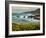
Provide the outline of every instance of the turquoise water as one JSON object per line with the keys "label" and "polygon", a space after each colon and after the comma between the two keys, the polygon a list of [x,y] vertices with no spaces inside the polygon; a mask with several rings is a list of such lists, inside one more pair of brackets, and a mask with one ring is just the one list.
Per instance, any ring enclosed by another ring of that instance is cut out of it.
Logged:
{"label": "turquoise water", "polygon": [[[39,22],[41,21],[33,18],[23,18],[23,16],[28,16],[28,14],[22,14],[12,13],[12,22],[23,22],[21,23],[26,22]],[[32,15],[31,13],[30,15]]]}

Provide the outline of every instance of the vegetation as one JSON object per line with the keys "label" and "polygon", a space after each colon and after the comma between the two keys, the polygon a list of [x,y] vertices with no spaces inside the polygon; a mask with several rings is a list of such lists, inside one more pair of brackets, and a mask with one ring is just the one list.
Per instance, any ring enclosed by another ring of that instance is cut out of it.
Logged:
{"label": "vegetation", "polygon": [[38,23],[12,23],[12,31],[23,31],[26,30],[24,31],[29,30],[40,30],[40,24]]}

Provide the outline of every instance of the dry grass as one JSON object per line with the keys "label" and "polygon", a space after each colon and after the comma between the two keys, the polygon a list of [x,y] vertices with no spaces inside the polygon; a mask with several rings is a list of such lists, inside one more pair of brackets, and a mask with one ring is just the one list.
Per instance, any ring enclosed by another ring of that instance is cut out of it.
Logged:
{"label": "dry grass", "polygon": [[12,23],[12,31],[23,31],[26,30],[24,31],[29,30],[40,30],[40,24],[38,23]]}

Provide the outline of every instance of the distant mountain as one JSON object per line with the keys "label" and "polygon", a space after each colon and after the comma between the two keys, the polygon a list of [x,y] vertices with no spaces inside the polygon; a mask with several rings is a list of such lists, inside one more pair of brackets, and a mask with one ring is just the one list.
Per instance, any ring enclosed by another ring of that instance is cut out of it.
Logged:
{"label": "distant mountain", "polygon": [[40,9],[37,9],[33,11],[29,11],[21,13],[14,13],[11,15],[17,15],[15,16],[24,15],[29,14],[40,15]]}
{"label": "distant mountain", "polygon": [[25,12],[23,13],[30,14],[28,13],[35,14],[39,14],[40,16],[40,9],[36,9],[35,11],[31,11]]}

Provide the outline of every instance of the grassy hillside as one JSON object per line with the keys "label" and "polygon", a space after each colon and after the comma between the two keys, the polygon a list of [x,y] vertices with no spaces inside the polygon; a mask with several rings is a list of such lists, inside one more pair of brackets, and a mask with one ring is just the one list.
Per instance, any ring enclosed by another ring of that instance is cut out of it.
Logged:
{"label": "grassy hillside", "polygon": [[26,30],[24,31],[29,30],[40,30],[40,24],[38,23],[12,23],[12,31],[23,31]]}

